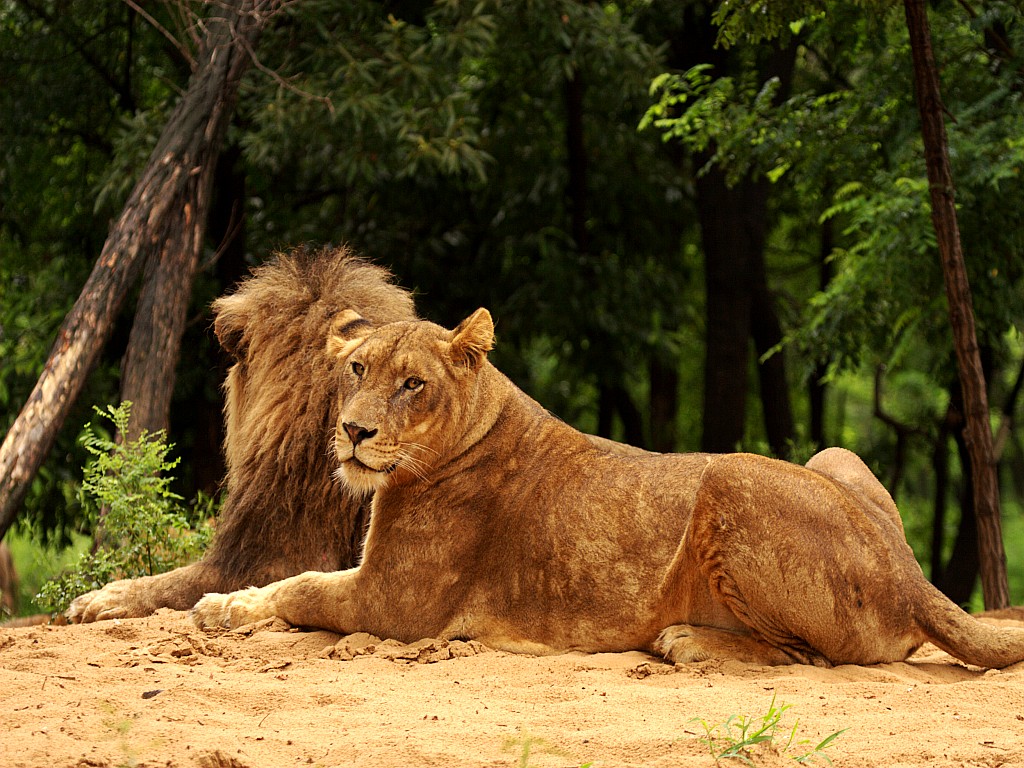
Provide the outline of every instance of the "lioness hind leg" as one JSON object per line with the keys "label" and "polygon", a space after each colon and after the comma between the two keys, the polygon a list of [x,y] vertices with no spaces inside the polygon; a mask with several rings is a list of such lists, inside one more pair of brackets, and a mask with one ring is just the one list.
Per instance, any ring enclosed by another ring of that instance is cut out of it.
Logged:
{"label": "lioness hind leg", "polygon": [[717,659],[730,659],[761,665],[787,665],[804,659],[795,659],[779,649],[752,635],[729,630],[681,624],[668,627],[663,630],[654,644],[654,650],[672,662],[685,663]]}
{"label": "lioness hind leg", "polygon": [[860,458],[852,452],[843,448],[831,447],[817,453],[805,464],[807,468],[831,478],[841,484],[862,501],[875,507],[896,526],[902,536],[903,532],[902,520],[896,505],[888,491]]}
{"label": "lioness hind leg", "polygon": [[[925,638],[914,621],[913,584],[924,577],[891,514],[865,498],[870,487],[855,473],[822,465],[828,462],[812,462],[812,469],[752,455],[736,454],[719,456],[706,468],[695,498],[688,540],[691,561],[706,580],[711,597],[730,611],[749,631],[801,663],[866,664],[903,660]],[[833,453],[821,458],[844,460],[843,454]]]}

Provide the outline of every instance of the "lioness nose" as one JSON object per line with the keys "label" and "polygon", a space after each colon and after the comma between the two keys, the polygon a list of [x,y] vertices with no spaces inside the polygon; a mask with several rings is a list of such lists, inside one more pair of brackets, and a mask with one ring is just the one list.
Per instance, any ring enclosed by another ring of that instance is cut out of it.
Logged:
{"label": "lioness nose", "polygon": [[378,429],[368,429],[358,424],[346,422],[342,425],[349,437],[353,445],[357,445],[364,440],[372,437],[377,433]]}

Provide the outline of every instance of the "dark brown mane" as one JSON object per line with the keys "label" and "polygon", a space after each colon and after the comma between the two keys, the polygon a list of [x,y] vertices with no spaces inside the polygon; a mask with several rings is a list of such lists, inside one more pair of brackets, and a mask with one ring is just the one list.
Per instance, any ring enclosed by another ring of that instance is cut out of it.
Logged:
{"label": "dark brown mane", "polygon": [[238,586],[265,582],[307,569],[332,570],[355,563],[365,520],[364,510],[331,477],[334,462],[329,449],[335,423],[336,391],[325,344],[333,320],[340,311],[351,308],[374,324],[415,318],[411,295],[393,284],[389,272],[355,256],[343,248],[314,250],[300,248],[259,267],[232,293],[213,304],[217,337],[236,361],[225,383],[227,493],[218,534],[206,559]]}

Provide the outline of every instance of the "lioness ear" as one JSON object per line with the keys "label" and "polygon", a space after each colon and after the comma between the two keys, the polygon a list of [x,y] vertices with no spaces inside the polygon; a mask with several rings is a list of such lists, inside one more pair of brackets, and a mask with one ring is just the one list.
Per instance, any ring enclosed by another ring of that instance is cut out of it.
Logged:
{"label": "lioness ear", "polygon": [[346,357],[360,345],[373,329],[372,324],[352,309],[347,309],[338,314],[332,322],[327,341],[327,354],[342,360]]}
{"label": "lioness ear", "polygon": [[483,364],[487,353],[494,347],[494,325],[490,314],[485,308],[480,308],[469,317],[461,322],[452,332],[452,337],[449,354],[454,363],[476,370]]}

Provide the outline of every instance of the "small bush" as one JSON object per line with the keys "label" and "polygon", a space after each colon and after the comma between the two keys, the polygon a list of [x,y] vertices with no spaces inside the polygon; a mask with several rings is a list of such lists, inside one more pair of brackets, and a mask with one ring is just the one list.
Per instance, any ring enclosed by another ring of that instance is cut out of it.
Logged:
{"label": "small bush", "polygon": [[196,558],[208,544],[212,531],[208,522],[213,513],[213,500],[201,498],[192,512],[181,504],[182,498],[170,490],[171,473],[180,460],[167,458],[172,445],[167,445],[163,431],[151,434],[144,430],[136,440],[116,442],[113,435],[126,433],[132,404],[126,400],[119,407],[95,408],[96,413],[113,423],[114,433],[110,435],[93,424],[86,425],[81,441],[92,457],[85,467],[81,493],[83,512],[90,528],[96,532],[97,545],[93,551],[82,554],[74,566],[43,586],[37,598],[39,603],[56,612],[64,612],[75,597],[115,579],[153,575],[182,565]]}

